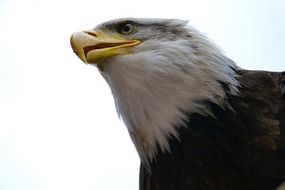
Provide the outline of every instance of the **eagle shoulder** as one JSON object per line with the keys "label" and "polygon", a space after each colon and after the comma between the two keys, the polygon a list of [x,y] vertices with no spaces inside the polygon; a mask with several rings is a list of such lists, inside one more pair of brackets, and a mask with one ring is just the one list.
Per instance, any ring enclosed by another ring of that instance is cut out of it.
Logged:
{"label": "eagle shoulder", "polygon": [[252,138],[252,143],[262,144],[271,150],[279,150],[278,145],[281,140],[283,145],[285,141],[285,135],[283,134],[285,130],[285,103],[284,99],[285,83],[285,72],[281,73],[276,72],[258,71],[248,71],[244,70],[240,72],[240,82],[241,86],[240,91],[241,97],[231,97],[231,104],[243,122],[247,127],[250,133],[249,133]]}

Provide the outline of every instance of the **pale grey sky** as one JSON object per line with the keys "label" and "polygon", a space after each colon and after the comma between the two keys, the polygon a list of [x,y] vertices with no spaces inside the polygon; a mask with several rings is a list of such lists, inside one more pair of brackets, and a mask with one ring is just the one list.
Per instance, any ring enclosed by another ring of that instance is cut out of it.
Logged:
{"label": "pale grey sky", "polygon": [[83,0],[78,1],[56,0],[1,0],[0,5],[0,160],[0,190],[92,190],[96,189],[105,190],[131,190],[138,189],[138,182],[139,160],[135,150],[124,126],[117,117],[110,90],[97,70],[93,67],[84,65],[72,52],[69,42],[70,35],[74,32],[91,28],[103,21],[120,17],[155,17],[187,19],[194,26],[205,33],[211,38],[242,68],[280,71],[285,69],[285,0],[238,0],[234,1],[222,0],[178,0],[172,1],[156,0],[133,1],[129,0],[111,1]]}

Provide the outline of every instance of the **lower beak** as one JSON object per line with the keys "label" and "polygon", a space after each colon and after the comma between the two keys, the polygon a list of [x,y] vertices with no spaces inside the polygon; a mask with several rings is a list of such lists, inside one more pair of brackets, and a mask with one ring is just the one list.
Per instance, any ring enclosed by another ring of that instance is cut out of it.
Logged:
{"label": "lower beak", "polygon": [[95,31],[91,30],[89,31],[80,32],[74,33],[71,37],[71,45],[74,52],[83,62],[88,63],[94,63],[98,64],[105,59],[116,55],[125,54],[131,53],[131,48],[141,43],[139,40],[131,40],[123,38],[117,34],[108,33],[104,33],[101,31]]}

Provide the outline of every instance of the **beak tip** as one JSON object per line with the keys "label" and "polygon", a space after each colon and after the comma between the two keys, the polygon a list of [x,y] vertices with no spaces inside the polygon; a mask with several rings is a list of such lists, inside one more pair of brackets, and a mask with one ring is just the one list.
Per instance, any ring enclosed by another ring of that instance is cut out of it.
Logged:
{"label": "beak tip", "polygon": [[70,43],[72,48],[75,53],[77,52],[77,50],[74,38],[74,34],[72,34],[70,38]]}
{"label": "beak tip", "polygon": [[84,55],[83,50],[81,46],[82,46],[82,42],[81,42],[82,40],[81,33],[77,32],[78,33],[73,33],[70,38],[70,43],[73,51],[80,59],[82,61],[86,64],[87,64],[87,61],[85,56]]}

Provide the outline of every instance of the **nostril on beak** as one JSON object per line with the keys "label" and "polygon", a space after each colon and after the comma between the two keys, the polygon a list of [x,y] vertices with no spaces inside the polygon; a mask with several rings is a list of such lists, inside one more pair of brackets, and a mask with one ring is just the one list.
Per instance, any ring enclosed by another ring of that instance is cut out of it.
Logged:
{"label": "nostril on beak", "polygon": [[97,37],[97,35],[95,31],[85,31],[83,32],[94,37]]}

